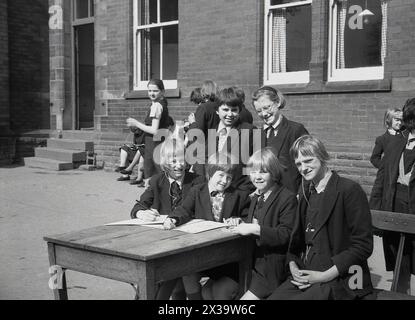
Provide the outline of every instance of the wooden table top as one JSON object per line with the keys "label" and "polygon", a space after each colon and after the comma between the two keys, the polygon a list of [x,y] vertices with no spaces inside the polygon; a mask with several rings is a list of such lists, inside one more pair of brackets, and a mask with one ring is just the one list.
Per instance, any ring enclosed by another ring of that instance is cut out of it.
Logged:
{"label": "wooden table top", "polygon": [[45,241],[59,245],[129,258],[139,260],[146,261],[192,250],[198,248],[217,243],[221,243],[229,240],[241,238],[240,235],[233,234],[223,228],[208,231],[196,234],[192,234],[173,230],[163,230],[140,226],[99,226],[83,230],[52,236],[43,237]]}

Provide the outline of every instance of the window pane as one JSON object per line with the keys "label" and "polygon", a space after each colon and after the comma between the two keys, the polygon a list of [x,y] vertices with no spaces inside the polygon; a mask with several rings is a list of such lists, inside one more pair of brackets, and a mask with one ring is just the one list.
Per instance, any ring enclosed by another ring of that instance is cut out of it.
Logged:
{"label": "window pane", "polygon": [[178,65],[178,25],[163,28],[163,80],[173,80],[177,79]]}
{"label": "window pane", "polygon": [[89,0],[90,2],[90,16],[93,17],[94,15],[94,0]]}
{"label": "window pane", "polygon": [[307,1],[305,0],[271,0],[270,3],[272,5],[277,5],[289,3],[303,1]]}
{"label": "window pane", "polygon": [[141,1],[145,1],[149,2],[149,9],[150,17],[149,15],[150,23],[156,23],[158,22],[157,15],[157,0],[143,0]]}
{"label": "window pane", "polygon": [[309,65],[311,57],[311,6],[307,5],[308,6],[292,7],[287,9],[287,72],[296,71],[309,70]]}
{"label": "window pane", "polygon": [[[367,9],[365,0],[349,0],[347,3],[347,10],[344,34],[344,62],[346,68],[382,66],[381,58],[382,34],[382,19],[381,2],[378,0],[367,0]],[[359,15],[366,9],[370,10],[374,15]],[[342,15],[341,6],[338,6],[338,16]],[[338,46],[342,45],[338,40]]]}
{"label": "window pane", "polygon": [[140,54],[141,58],[141,81],[147,81],[153,78],[160,78],[160,28],[154,28],[152,29],[148,29],[141,31],[141,50]]}
{"label": "window pane", "polygon": [[281,9],[273,10],[272,35],[272,73],[302,71],[309,70],[309,64],[311,57],[311,5],[291,7],[285,9]]}
{"label": "window pane", "polygon": [[147,25],[151,23],[157,23],[157,0],[138,0],[137,12],[138,24],[139,25]]}
{"label": "window pane", "polygon": [[76,7],[75,18],[77,19],[88,18],[88,12],[89,0],[75,0],[76,2]]}
{"label": "window pane", "polygon": [[161,21],[162,22],[178,20],[178,0],[160,0]]}

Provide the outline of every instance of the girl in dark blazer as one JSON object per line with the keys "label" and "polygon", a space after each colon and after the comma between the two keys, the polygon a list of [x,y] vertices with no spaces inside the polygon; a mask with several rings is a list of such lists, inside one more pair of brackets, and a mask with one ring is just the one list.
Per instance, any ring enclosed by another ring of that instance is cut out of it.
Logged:
{"label": "girl in dark blazer", "polygon": [[[185,150],[183,141],[178,139],[169,138],[161,145],[160,152],[161,156],[160,161],[160,166],[163,172],[152,177],[150,180],[149,186],[144,192],[133,208],[130,214],[132,219],[137,218],[147,221],[151,221],[155,220],[157,216],[171,214],[175,208],[182,204],[183,200],[193,186],[205,182],[204,178],[187,171],[187,167],[184,156]],[[169,298],[172,293],[173,289],[175,289],[172,296],[173,300],[180,299],[185,299],[184,289],[180,279],[165,282],[161,285],[157,295],[157,299],[165,300]]]}
{"label": "girl in dark blazer", "polygon": [[[403,122],[406,130],[402,132],[402,139],[397,140],[389,146],[385,153],[373,187],[370,200],[371,208],[375,209],[412,214],[415,214],[415,98],[407,101],[403,109]],[[409,264],[410,272],[403,270],[399,279],[398,286],[398,290],[406,293],[409,285],[410,294],[415,295],[415,238],[407,235],[404,251],[404,256],[405,260],[403,266],[409,259]],[[386,266],[387,271],[393,271],[396,260],[397,251],[399,242],[399,234],[391,232],[383,232],[383,243]]]}
{"label": "girl in dark blazer", "polygon": [[[200,185],[194,186],[189,193],[180,206],[175,209],[169,216],[164,225],[165,229],[172,229],[193,219],[203,219],[212,221],[223,222],[232,217],[242,217],[247,215],[247,211],[250,203],[249,192],[237,190],[231,187],[233,174],[236,170],[236,166],[231,156],[225,153],[217,153],[210,157],[206,168],[207,174],[208,182]],[[203,273],[219,283],[215,299],[231,299],[235,297],[238,292],[238,285],[237,281],[238,273],[238,264],[229,264],[224,266],[206,271]],[[187,295],[190,300],[200,300],[202,297],[201,287],[199,283],[202,274],[194,274],[183,277],[183,281]]]}
{"label": "girl in dark blazer", "polygon": [[343,178],[328,169],[327,164],[329,156],[321,141],[310,136],[302,136],[294,143],[291,152],[299,171],[304,179],[299,198],[299,204],[289,246],[287,260],[291,275],[281,286],[276,289],[269,299],[308,299],[318,300],[333,299],[350,299],[363,298],[373,291],[367,260],[372,253],[373,247],[373,240],[370,209],[365,193],[358,184],[348,179]]}
{"label": "girl in dark blazer", "polygon": [[384,134],[376,138],[375,144],[370,160],[374,167],[379,169],[382,157],[389,144],[397,139],[403,138],[400,131],[402,120],[402,111],[398,108],[393,109],[388,109],[385,113],[384,120],[384,124],[387,129]]}
{"label": "girl in dark blazer", "polygon": [[285,168],[282,175],[281,184],[296,194],[301,181],[301,176],[296,168],[293,160],[290,156],[289,150],[296,139],[303,135],[309,134],[302,124],[289,120],[283,116],[280,112],[285,106],[286,100],[280,91],[271,87],[265,86],[255,91],[252,97],[253,105],[259,117],[264,123],[261,141],[263,147],[272,147],[275,154],[281,163]]}
{"label": "girl in dark blazer", "polygon": [[252,272],[252,278],[249,289],[241,299],[248,300],[265,299],[286,279],[285,264],[286,254],[294,220],[297,204],[296,195],[284,187],[280,185],[281,173],[282,169],[277,158],[270,148],[257,151],[250,159],[247,166],[250,174],[250,179],[257,189],[253,195],[247,219],[247,223],[243,223],[232,229],[232,232],[244,235],[252,235],[256,236],[255,260]]}

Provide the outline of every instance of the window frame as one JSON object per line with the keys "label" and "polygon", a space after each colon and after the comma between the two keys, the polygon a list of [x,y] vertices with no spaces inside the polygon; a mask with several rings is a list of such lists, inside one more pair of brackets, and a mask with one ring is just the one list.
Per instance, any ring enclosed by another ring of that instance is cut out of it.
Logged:
{"label": "window frame", "polygon": [[330,82],[361,81],[380,80],[384,80],[384,65],[380,66],[372,67],[364,67],[352,68],[338,69],[336,68],[337,38],[337,22],[338,4],[337,0],[329,0],[329,15],[328,60],[327,81]]}
{"label": "window frame", "polygon": [[77,18],[76,14],[77,12],[77,2],[78,1],[74,0],[72,2],[72,25],[74,26],[87,24],[96,22],[95,21],[95,4],[93,0],[88,0],[88,17],[82,18]]}
{"label": "window frame", "polygon": [[263,80],[265,85],[288,84],[308,84],[310,80],[310,70],[298,71],[279,73],[273,73],[272,70],[272,16],[271,11],[277,9],[301,6],[312,5],[313,0],[296,1],[291,3],[282,4],[276,5],[271,5],[271,0],[265,0],[264,21],[264,78]]}
{"label": "window frame", "polygon": [[[141,37],[141,31],[148,29],[154,29],[156,28],[162,30],[163,27],[171,26],[175,25],[179,25],[179,20],[175,20],[164,22],[160,22],[161,19],[160,0],[157,0],[157,23],[153,23],[145,25],[139,24],[138,10],[139,0],[133,0],[133,90],[147,90],[147,84],[150,79],[146,80],[141,80],[141,69],[142,65],[141,58],[141,41],[137,40]],[[163,77],[163,32],[160,32],[160,77],[164,84],[166,90],[169,89],[177,89],[178,85],[178,80],[166,80],[162,79]]]}

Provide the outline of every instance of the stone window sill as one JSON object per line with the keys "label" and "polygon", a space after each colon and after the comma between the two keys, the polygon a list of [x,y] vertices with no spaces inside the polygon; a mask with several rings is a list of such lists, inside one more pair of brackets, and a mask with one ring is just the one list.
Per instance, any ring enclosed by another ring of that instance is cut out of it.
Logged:
{"label": "stone window sill", "polygon": [[[131,91],[125,94],[124,97],[124,98],[128,100],[133,99],[148,99],[148,95],[147,90],[141,90],[137,91]],[[165,92],[164,96],[167,98],[180,98],[181,94],[180,89],[178,88],[176,89],[166,89]]]}

